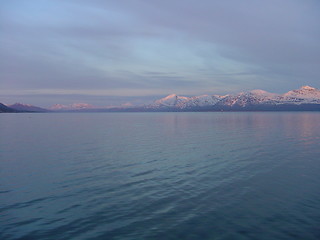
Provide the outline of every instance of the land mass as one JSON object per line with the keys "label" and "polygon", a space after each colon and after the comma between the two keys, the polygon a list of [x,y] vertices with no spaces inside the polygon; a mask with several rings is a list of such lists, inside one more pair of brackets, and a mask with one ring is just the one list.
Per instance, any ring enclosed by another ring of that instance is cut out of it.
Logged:
{"label": "land mass", "polygon": [[237,94],[217,95],[204,95],[191,97],[179,96],[175,94],[172,94],[157,100],[152,103],[138,106],[125,106],[102,108],[98,108],[88,104],[74,104],[67,106],[56,104],[50,110],[26,104],[15,104],[7,106],[3,104],[0,105],[0,112],[46,112],[50,111],[59,112],[178,112],[217,111],[320,111],[320,90],[316,88],[308,86],[304,86],[299,89],[293,90],[283,94],[277,94],[271,93],[261,90],[255,90],[247,92],[242,92]]}

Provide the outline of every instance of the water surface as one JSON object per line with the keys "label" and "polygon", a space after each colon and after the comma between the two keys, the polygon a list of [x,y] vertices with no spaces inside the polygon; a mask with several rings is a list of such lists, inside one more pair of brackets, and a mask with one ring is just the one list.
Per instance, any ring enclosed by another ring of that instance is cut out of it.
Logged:
{"label": "water surface", "polygon": [[196,239],[320,239],[320,113],[277,113],[267,112],[263,113],[135,113],[57,114],[0,114],[0,239]]}

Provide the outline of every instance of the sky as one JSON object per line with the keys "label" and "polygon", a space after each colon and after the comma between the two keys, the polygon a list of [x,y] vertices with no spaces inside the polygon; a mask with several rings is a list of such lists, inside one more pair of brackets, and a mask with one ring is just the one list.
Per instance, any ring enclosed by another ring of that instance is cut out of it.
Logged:
{"label": "sky", "polygon": [[0,102],[9,104],[20,102],[46,107],[56,104],[68,104],[78,102],[84,102],[99,106],[115,105],[130,102],[137,104],[159,98],[174,93],[185,96],[192,96],[206,94],[224,94],[259,89],[277,93],[282,93],[308,85],[320,88],[320,0],[224,0],[101,0],[0,0]]}

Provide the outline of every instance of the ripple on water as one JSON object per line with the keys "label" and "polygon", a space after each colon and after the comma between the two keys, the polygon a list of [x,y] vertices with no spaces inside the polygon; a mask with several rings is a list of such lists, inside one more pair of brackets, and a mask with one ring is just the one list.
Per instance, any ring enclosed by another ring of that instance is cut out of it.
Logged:
{"label": "ripple on water", "polygon": [[[61,114],[34,115],[33,121],[23,122],[21,118],[7,124],[21,142],[26,142],[23,148],[12,151],[11,146],[15,139],[0,139],[3,158],[14,160],[0,162],[0,239],[170,239],[294,239],[315,240],[320,238],[320,197],[319,158],[320,114],[262,113],[199,113],[195,114],[181,113],[160,114],[103,114],[85,115]],[[43,133],[37,133],[41,141],[33,138],[28,142],[33,130],[40,124],[55,140],[43,141]],[[8,129],[0,126],[2,133],[9,134]]]}

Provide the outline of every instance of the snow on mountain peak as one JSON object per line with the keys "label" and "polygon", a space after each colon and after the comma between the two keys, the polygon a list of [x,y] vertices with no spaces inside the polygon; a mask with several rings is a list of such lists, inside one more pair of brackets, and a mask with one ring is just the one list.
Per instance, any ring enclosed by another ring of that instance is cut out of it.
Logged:
{"label": "snow on mountain peak", "polygon": [[73,103],[75,104],[71,104],[71,107],[75,109],[81,109],[94,108],[94,106],[90,104],[84,103]]}
{"label": "snow on mountain peak", "polygon": [[266,91],[260,89],[256,89],[249,92],[256,94],[262,94],[260,95],[267,93]]}
{"label": "snow on mountain peak", "polygon": [[259,95],[266,96],[271,95],[275,95],[272,93],[270,93],[266,91],[258,89],[256,89],[249,92],[256,95]]}
{"label": "snow on mountain peak", "polygon": [[83,109],[87,109],[94,108],[94,106],[86,103],[72,103],[74,104],[65,105],[61,104],[57,104],[53,105],[50,109],[55,110],[66,110]]}
{"label": "snow on mountain peak", "polygon": [[176,94],[171,94],[167,96],[161,99],[166,100],[174,99],[178,97]]}
{"label": "snow on mountain peak", "polygon": [[316,104],[320,103],[320,90],[309,86],[304,86],[299,89],[290,91],[282,95],[282,100],[287,103],[302,104],[312,103],[316,103]]}
{"label": "snow on mountain peak", "polygon": [[220,96],[211,95],[200,95],[202,96],[191,97],[190,100],[192,100],[188,102],[187,106],[191,107],[192,106],[204,106],[213,105],[217,103],[221,99]]}
{"label": "snow on mountain peak", "polygon": [[189,100],[189,98],[188,97],[178,96],[176,94],[172,94],[163,98],[156,101],[155,101],[154,105],[159,107],[160,106],[172,106],[170,107],[176,106],[183,103],[184,102]]}
{"label": "snow on mountain peak", "polygon": [[313,98],[316,97],[316,98],[320,97],[320,90],[309,86],[304,86],[299,89],[290,91],[284,94],[284,96],[288,96],[299,97]]}
{"label": "snow on mountain peak", "polygon": [[316,88],[306,85],[304,86],[303,86],[299,89],[304,90],[316,90]]}

